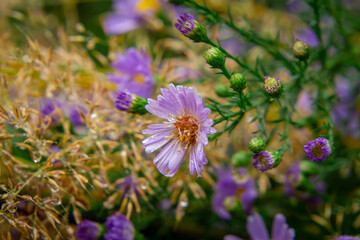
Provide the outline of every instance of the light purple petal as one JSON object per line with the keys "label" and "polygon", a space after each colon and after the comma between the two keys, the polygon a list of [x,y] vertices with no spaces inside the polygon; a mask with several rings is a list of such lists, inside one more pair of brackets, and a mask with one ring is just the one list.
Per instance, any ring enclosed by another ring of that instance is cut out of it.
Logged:
{"label": "light purple petal", "polygon": [[174,125],[169,123],[164,123],[166,124],[155,124],[149,125],[148,124],[147,129],[143,129],[141,132],[144,134],[155,134],[161,132],[166,132],[170,130],[173,131],[174,129]]}
{"label": "light purple petal", "polygon": [[286,225],[286,218],[281,214],[277,214],[274,219],[274,220],[272,228],[272,238],[275,239],[281,239],[282,235],[283,237],[284,231],[283,226]]}
{"label": "light purple petal", "polygon": [[238,237],[234,235],[225,235],[223,240],[243,240],[243,239]]}
{"label": "light purple petal", "polygon": [[248,217],[247,221],[247,225],[246,225],[248,233],[250,234],[252,240],[269,240],[269,236],[265,227],[263,220],[260,215],[256,213],[257,214]]}
{"label": "light purple petal", "polygon": [[[158,101],[156,101],[153,99],[148,98],[148,105],[145,106],[146,110],[151,113],[157,116],[162,118],[167,119],[169,118],[169,114],[176,115],[176,113],[173,108],[172,109],[170,105],[159,104],[160,100],[159,102],[160,95],[159,94]],[[164,103],[166,103],[165,101]]]}
{"label": "light purple petal", "polygon": [[181,145],[177,143],[177,140],[173,140],[173,141],[164,147],[164,148],[158,155],[154,160],[154,163],[162,174],[168,177],[173,177],[179,168],[186,154],[187,150],[188,149],[181,146]]}
{"label": "light purple petal", "polygon": [[169,131],[166,131],[158,133],[144,139],[142,142],[144,146],[146,153],[150,153],[158,149],[164,145],[170,140],[169,136],[171,136],[172,132],[171,128]]}
{"label": "light purple petal", "polygon": [[140,23],[138,19],[134,18],[129,18],[115,14],[111,14],[105,18],[104,29],[107,34],[112,35],[122,34],[131,31],[135,29],[139,26]]}

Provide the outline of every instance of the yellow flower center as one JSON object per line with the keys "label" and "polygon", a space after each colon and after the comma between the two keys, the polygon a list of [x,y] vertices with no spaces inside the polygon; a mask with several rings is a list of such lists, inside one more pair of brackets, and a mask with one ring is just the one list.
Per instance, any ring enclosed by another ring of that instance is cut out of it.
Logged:
{"label": "yellow flower center", "polygon": [[322,148],[320,144],[319,143],[315,143],[317,144],[311,149],[311,154],[314,156],[312,157],[318,158],[323,157]]}
{"label": "yellow flower center", "polygon": [[159,8],[160,7],[158,1],[156,0],[140,0],[137,5],[136,7],[138,12],[140,13],[144,13],[148,11],[152,11],[156,12]]}
{"label": "yellow flower center", "polygon": [[184,114],[186,115],[178,115],[176,118],[176,122],[174,123],[175,129],[174,134],[174,138],[178,138],[182,146],[186,147],[190,145],[194,145],[196,144],[197,136],[200,125],[199,120],[193,116],[188,114]]}
{"label": "yellow flower center", "polygon": [[142,84],[145,82],[145,78],[143,74],[139,73],[138,73],[134,76],[133,81],[137,83]]}

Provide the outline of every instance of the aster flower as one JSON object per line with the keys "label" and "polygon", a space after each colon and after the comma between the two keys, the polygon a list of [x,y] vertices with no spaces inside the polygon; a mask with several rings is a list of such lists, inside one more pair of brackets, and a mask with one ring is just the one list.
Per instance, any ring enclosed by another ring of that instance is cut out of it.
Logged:
{"label": "aster flower", "polygon": [[253,164],[256,169],[262,171],[262,172],[266,171],[275,167],[280,163],[281,159],[277,151],[272,150],[270,151],[262,151],[258,153],[253,156]]}
{"label": "aster flower", "polygon": [[74,127],[80,127],[85,125],[85,123],[81,115],[80,111],[85,114],[87,113],[86,109],[76,104],[71,104],[67,109],[67,114],[72,123]]}
{"label": "aster flower", "polygon": [[55,113],[56,107],[61,107],[61,102],[51,98],[44,98],[40,100],[39,104],[40,110],[40,114],[43,119],[44,119],[47,117],[51,117],[51,122],[54,123],[58,122],[59,120],[59,116]]}
{"label": "aster flower", "polygon": [[252,202],[258,197],[257,191],[255,186],[255,182],[253,178],[249,177],[242,181],[238,181],[234,179],[230,168],[222,170],[218,170],[217,173],[218,179],[214,187],[215,192],[212,199],[212,207],[213,211],[217,213],[221,218],[230,220],[231,216],[225,208],[224,203],[227,199],[236,197],[240,199],[245,213],[250,214],[252,210]]}
{"label": "aster flower", "polygon": [[135,182],[133,177],[132,176],[128,176],[124,178],[124,181],[120,182],[118,185],[118,189],[122,196],[122,197],[126,197],[132,193],[130,192],[134,192],[138,197],[140,194],[137,188],[137,184]]}
{"label": "aster flower", "polygon": [[168,177],[174,176],[183,161],[188,150],[190,150],[190,157],[189,166],[191,175],[196,172],[199,178],[203,168],[203,164],[207,164],[203,145],[208,146],[208,141],[207,134],[211,134],[217,132],[212,126],[213,120],[208,118],[212,110],[205,108],[200,95],[196,94],[193,88],[189,87],[179,86],[175,87],[173,84],[169,84],[169,88],[161,88],[162,95],[158,96],[157,100],[152,99],[148,99],[148,104],[146,108],[149,112],[168,121],[167,123],[150,125],[141,132],[144,134],[154,134],[144,139],[143,144],[146,152],[150,153],[158,149],[168,143],[162,150],[154,160],[154,163],[162,174]]}
{"label": "aster flower", "polygon": [[359,238],[355,236],[351,236],[343,235],[344,236],[339,236],[339,237],[332,239],[335,240],[359,240]]}
{"label": "aster flower", "polygon": [[144,23],[147,17],[155,15],[159,8],[159,0],[114,0],[113,5],[115,11],[107,16],[104,23],[104,29],[107,34],[113,35],[122,34],[134,30],[140,26]]}
{"label": "aster flower", "polygon": [[126,91],[119,91],[116,97],[114,105],[120,111],[126,111],[132,113],[144,114],[147,113],[145,106],[147,103],[146,99],[135,95],[130,93]]}
{"label": "aster flower", "polygon": [[295,188],[298,183],[299,183],[301,175],[300,164],[301,163],[297,162],[292,165],[291,166],[285,174],[284,191],[287,195],[291,196],[295,196]]}
{"label": "aster flower", "polygon": [[129,48],[122,54],[117,55],[116,61],[112,63],[112,67],[119,73],[114,73],[108,74],[108,79],[117,84],[118,91],[126,91],[130,93],[136,94],[138,96],[146,98],[151,96],[153,92],[153,86],[155,82],[151,69],[151,60],[149,56],[145,50],[138,51],[134,48]]}
{"label": "aster flower", "polygon": [[77,227],[76,235],[79,240],[95,240],[99,238],[101,228],[94,222],[87,220],[83,220]]}
{"label": "aster flower", "polygon": [[181,33],[189,38],[195,42],[208,42],[207,32],[204,26],[203,26],[198,22],[195,19],[191,14],[186,13],[182,13],[177,20],[177,21],[174,25]]}
{"label": "aster flower", "polygon": [[[259,214],[255,213],[257,214],[247,217],[247,224],[246,226],[247,230],[250,235],[252,240],[270,240],[269,236],[262,218]],[[274,219],[272,227],[272,238],[270,239],[283,240],[293,240],[295,236],[295,232],[294,229],[289,228],[289,227],[286,223],[286,219],[284,215],[280,214],[277,214]]]}
{"label": "aster flower", "polygon": [[315,140],[311,141],[310,141],[304,146],[304,150],[306,153],[308,158],[313,161],[324,161],[331,153],[331,149],[327,139],[320,137]]}
{"label": "aster flower", "polygon": [[127,219],[124,215],[116,214],[113,215],[109,217],[108,217],[105,223],[105,225],[108,231],[104,236],[104,240],[132,240],[134,237],[134,228],[132,222]]}
{"label": "aster flower", "polygon": [[263,87],[266,93],[271,97],[275,98],[280,96],[280,95],[283,91],[283,87],[279,79],[280,78],[278,78],[274,76],[268,75],[264,78],[264,82]]}

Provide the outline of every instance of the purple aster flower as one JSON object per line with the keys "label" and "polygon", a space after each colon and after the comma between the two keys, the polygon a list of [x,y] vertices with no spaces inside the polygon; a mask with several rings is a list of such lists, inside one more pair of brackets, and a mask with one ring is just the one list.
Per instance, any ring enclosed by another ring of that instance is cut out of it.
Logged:
{"label": "purple aster flower", "polygon": [[138,197],[140,194],[137,188],[137,184],[135,182],[133,177],[131,176],[126,176],[123,181],[118,185],[118,189],[122,195],[122,197],[126,197],[129,196],[131,191],[135,193]]}
{"label": "purple aster flower", "polygon": [[331,149],[327,139],[320,137],[315,140],[311,141],[310,141],[304,146],[304,150],[306,153],[308,158],[312,160],[313,161],[324,161],[331,153]]}
{"label": "purple aster flower", "polygon": [[[269,236],[262,218],[259,214],[255,213],[257,214],[247,217],[247,223],[246,227],[248,232],[251,237],[252,240],[270,240]],[[284,215],[280,214],[277,214],[274,219],[272,227],[272,238],[270,239],[283,240],[293,240],[295,236],[295,232],[294,229],[289,228],[289,227],[286,223],[286,219]]]}
{"label": "purple aster flower", "polygon": [[343,235],[345,236],[340,236],[336,238],[332,239],[335,240],[359,240],[359,238],[355,236],[351,236]]}
{"label": "purple aster flower", "polygon": [[182,13],[177,20],[178,21],[174,24],[175,26],[182,34],[187,35],[193,32],[194,29],[196,25],[196,21],[194,17],[190,14],[186,13]]}
{"label": "purple aster flower", "polygon": [[257,191],[255,186],[255,182],[253,178],[249,177],[244,181],[237,181],[233,178],[230,167],[227,169],[217,171],[218,180],[214,187],[215,192],[212,199],[212,205],[213,211],[217,213],[221,218],[226,219],[230,219],[231,217],[224,206],[225,200],[232,197],[236,197],[240,199],[245,213],[250,214],[252,210],[252,202],[258,197]]}
{"label": "purple aster flower", "polygon": [[314,32],[311,28],[307,28],[300,31],[296,34],[296,39],[297,39],[301,40],[305,42],[311,47],[315,47],[319,45],[320,43],[318,38]]}
{"label": "purple aster flower", "polygon": [[104,25],[104,29],[107,34],[113,35],[122,34],[134,30],[143,24],[146,18],[155,14],[159,7],[159,2],[156,0],[114,0],[114,4],[113,4],[115,12],[108,15],[105,19]]}
{"label": "purple aster flower", "polygon": [[109,217],[108,217],[105,223],[105,225],[108,231],[107,232],[104,236],[104,240],[132,240],[134,237],[134,228],[132,222],[129,220],[123,215],[117,214],[115,214]]}
{"label": "purple aster flower", "polygon": [[274,156],[268,151],[261,151],[261,152],[254,155],[253,158],[253,164],[256,169],[262,171],[262,172],[266,171],[274,167],[275,161]]}
{"label": "purple aster flower", "polygon": [[72,105],[71,105],[67,108],[67,112],[68,116],[72,123],[74,127],[78,127],[83,126],[85,125],[84,121],[80,113],[80,111],[85,114],[88,112],[82,107],[78,105],[74,104]]}
{"label": "purple aster flower", "polygon": [[149,112],[168,121],[167,123],[149,125],[149,126],[141,132],[144,134],[154,134],[144,139],[143,144],[146,152],[151,153],[168,143],[162,150],[154,160],[154,163],[162,174],[168,177],[174,176],[183,161],[188,150],[190,149],[190,158],[189,165],[191,174],[197,173],[200,178],[203,167],[207,162],[203,145],[208,146],[208,141],[207,134],[217,133],[215,129],[211,127],[213,123],[212,119],[208,118],[211,112],[210,108],[205,108],[201,96],[195,93],[194,89],[190,87],[179,86],[175,87],[173,84],[169,84],[169,88],[161,88],[162,95],[158,96],[157,100],[152,99],[148,99],[148,104],[146,108]]}
{"label": "purple aster flower", "polygon": [[39,104],[41,117],[44,119],[49,116],[51,119],[52,123],[55,123],[59,121],[59,116],[55,113],[56,107],[61,107],[62,104],[58,101],[52,98],[44,98],[40,100]]}
{"label": "purple aster flower", "polygon": [[135,94],[141,97],[147,98],[151,96],[153,92],[153,86],[155,82],[151,69],[151,60],[149,56],[144,49],[139,51],[134,48],[128,48],[123,55],[117,55],[116,61],[112,63],[112,67],[120,73],[114,73],[108,74],[108,79],[113,82],[117,84],[118,90],[123,91],[127,91],[131,93]]}
{"label": "purple aster flower", "polygon": [[79,240],[94,240],[98,239],[100,232],[101,229],[100,228],[96,223],[88,220],[83,220],[79,225],[78,223],[76,235]]}

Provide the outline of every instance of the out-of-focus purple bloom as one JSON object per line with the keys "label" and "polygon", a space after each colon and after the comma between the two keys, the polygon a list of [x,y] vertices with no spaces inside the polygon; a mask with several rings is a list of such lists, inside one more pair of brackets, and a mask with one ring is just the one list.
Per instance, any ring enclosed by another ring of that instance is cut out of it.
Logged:
{"label": "out-of-focus purple bloom", "polygon": [[159,7],[159,2],[156,0],[114,0],[113,5],[115,12],[108,15],[105,19],[104,25],[104,29],[107,34],[113,35],[122,34],[134,30],[143,24],[146,17],[154,15],[157,11]]}
{"label": "out-of-focus purple bloom", "polygon": [[304,146],[304,150],[306,153],[308,158],[313,161],[324,161],[331,153],[331,149],[327,139],[320,137],[315,140],[311,141],[310,141]]}
{"label": "out-of-focus purple bloom", "polygon": [[304,11],[311,10],[311,8],[307,5],[305,1],[301,0],[291,0],[286,3],[286,10],[291,13],[296,13]]}
{"label": "out-of-focus purple bloom", "polygon": [[256,169],[261,171],[263,172],[268,170],[272,168],[275,162],[274,158],[273,157],[269,151],[262,151],[259,153],[254,155],[253,158],[253,164]]}
{"label": "out-of-focus purple bloom", "polygon": [[217,171],[218,180],[214,187],[215,192],[213,196],[212,203],[212,207],[213,211],[217,213],[221,218],[225,219],[229,219],[232,217],[226,209],[224,205],[225,200],[232,197],[236,197],[240,199],[245,213],[248,215],[251,214],[253,201],[257,198],[258,194],[255,185],[254,179],[250,177],[243,181],[238,181],[233,178],[230,168],[226,169]]}
{"label": "out-of-focus purple bloom", "polygon": [[211,111],[209,108],[205,108],[201,96],[195,93],[194,89],[190,87],[179,86],[175,87],[173,84],[169,84],[169,88],[161,88],[162,95],[158,96],[157,100],[152,99],[148,99],[148,104],[146,108],[149,112],[168,121],[167,123],[149,125],[146,129],[142,130],[142,134],[152,134],[152,136],[148,137],[143,140],[143,144],[146,152],[151,153],[168,143],[162,150],[154,160],[154,163],[162,174],[168,177],[174,176],[183,161],[188,150],[190,150],[190,158],[189,165],[191,174],[197,173],[200,178],[203,167],[207,162],[203,145],[208,146],[208,134],[216,133],[215,129],[211,127],[213,124],[213,120],[209,118]]}
{"label": "out-of-focus purple bloom", "polygon": [[[262,218],[259,214],[256,213],[255,215],[249,216],[248,215],[246,228],[252,240],[270,240],[269,236]],[[283,240],[293,240],[295,236],[295,232],[294,229],[289,228],[289,226],[287,225],[285,216],[281,214],[277,214],[274,219],[272,227],[272,238],[270,239]]]}
{"label": "out-of-focus purple bloom", "polygon": [[74,127],[78,127],[86,125],[80,113],[80,111],[84,113],[85,114],[87,113],[86,109],[76,104],[72,104],[74,105],[70,105],[67,109],[67,114],[72,123]]}
{"label": "out-of-focus purple bloom", "polygon": [[178,21],[174,24],[175,26],[182,34],[187,35],[192,33],[196,25],[196,21],[194,17],[190,14],[186,13],[182,13],[177,20]]}
{"label": "out-of-focus purple bloom", "polygon": [[101,229],[100,228],[96,223],[88,220],[83,220],[79,225],[78,223],[76,235],[79,240],[94,240],[98,239],[100,232]]}
{"label": "out-of-focus purple bloom", "polygon": [[311,96],[308,91],[305,91],[301,92],[296,104],[296,109],[299,109],[307,113],[311,113],[313,109],[313,101],[311,97]]}
{"label": "out-of-focus purple bloom", "polygon": [[124,178],[124,182],[123,180],[120,184],[119,182],[118,189],[119,191],[122,195],[122,197],[126,197],[133,192],[138,196],[140,195],[139,191],[138,191],[136,182],[135,182],[133,177],[132,176],[128,176]]}
{"label": "out-of-focus purple bloom", "polygon": [[134,48],[129,48],[122,54],[117,55],[116,61],[112,63],[112,67],[119,73],[114,73],[108,74],[108,79],[113,82],[117,84],[118,90],[130,92],[142,97],[146,98],[151,97],[153,92],[154,78],[151,69],[151,61],[150,57],[145,50],[138,51]]}
{"label": "out-of-focus purple bloom", "polygon": [[240,55],[243,49],[242,43],[239,40],[239,35],[235,34],[235,32],[229,28],[221,28],[219,33],[219,37],[221,44],[221,46],[233,55]]}
{"label": "out-of-focus purple bloom", "polygon": [[106,229],[107,227],[107,232],[104,236],[104,240],[132,240],[134,237],[134,228],[132,222],[127,219],[124,215],[116,214],[113,215],[109,217],[108,217],[105,223]]}
{"label": "out-of-focus purple bloom", "polygon": [[343,235],[344,236],[339,236],[339,237],[332,239],[335,240],[359,240],[359,238],[355,236],[351,236]]}
{"label": "out-of-focus purple bloom", "polygon": [[320,44],[319,40],[314,31],[310,28],[307,28],[300,31],[296,34],[296,39],[298,39],[307,43],[309,46],[314,47],[318,46]]}
{"label": "out-of-focus purple bloom", "polygon": [[224,236],[224,239],[222,240],[243,240],[243,239],[238,237],[234,235],[228,235]]}
{"label": "out-of-focus purple bloom", "polygon": [[115,104],[114,104],[116,108],[120,111],[128,111],[130,108],[133,101],[133,97],[131,93],[124,91],[119,91],[117,95],[115,100]]}
{"label": "out-of-focus purple bloom", "polygon": [[298,161],[291,166],[285,174],[284,191],[287,195],[291,196],[295,196],[295,188],[298,183],[299,183],[301,175],[300,164]]}
{"label": "out-of-focus purple bloom", "polygon": [[61,103],[58,101],[54,99],[50,98],[44,98],[39,101],[40,112],[41,116],[43,119],[47,117],[51,117],[52,124],[53,123],[55,123],[59,121],[59,115],[58,117],[55,113],[56,108],[61,106]]}

